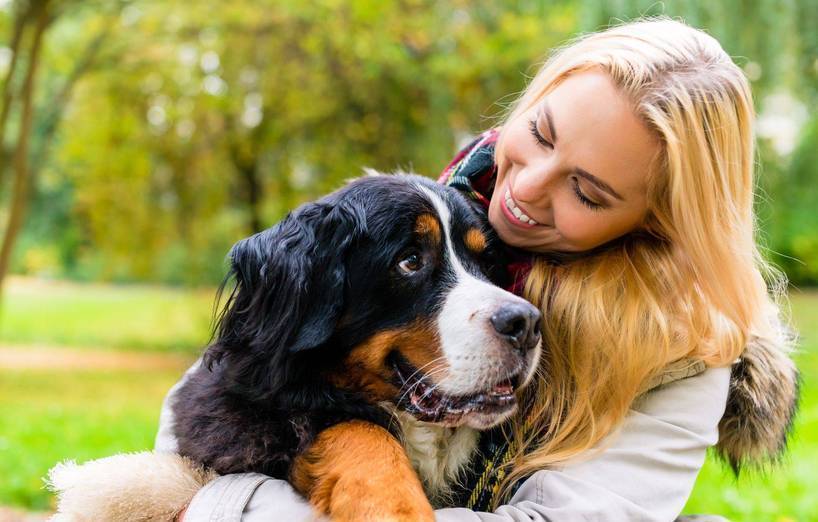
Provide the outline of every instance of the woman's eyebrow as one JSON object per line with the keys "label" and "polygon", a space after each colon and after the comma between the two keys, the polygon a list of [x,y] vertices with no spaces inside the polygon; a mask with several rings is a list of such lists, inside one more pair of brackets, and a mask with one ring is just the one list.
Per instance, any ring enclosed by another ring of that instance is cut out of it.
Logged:
{"label": "woman's eyebrow", "polygon": [[579,176],[582,177],[600,189],[609,194],[621,201],[625,199],[618,193],[609,185],[600,179],[596,177],[584,170],[578,167],[574,168],[574,173]]}
{"label": "woman's eyebrow", "polygon": [[[600,179],[581,168],[577,167],[573,170],[575,174],[585,179],[603,191],[609,194],[622,202],[625,199],[609,185]],[[546,120],[549,130],[552,143],[557,143],[557,137],[553,121],[553,116],[549,105],[546,99],[543,99],[541,106],[541,110]]]}
{"label": "woman's eyebrow", "polygon": [[541,105],[541,110],[546,120],[550,134],[550,136],[552,143],[557,143],[557,136],[553,122],[553,118],[550,107],[547,102],[544,98]]}

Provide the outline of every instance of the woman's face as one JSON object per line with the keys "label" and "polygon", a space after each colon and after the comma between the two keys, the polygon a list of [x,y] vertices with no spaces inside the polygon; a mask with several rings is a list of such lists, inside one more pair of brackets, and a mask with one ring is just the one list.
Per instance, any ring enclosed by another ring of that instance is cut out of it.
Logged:
{"label": "woman's face", "polygon": [[537,252],[566,251],[575,252],[588,250],[642,227],[647,213],[646,187],[652,161],[660,149],[658,140],[635,114],[627,99],[621,94],[605,72],[588,71],[570,75],[533,107],[503,128],[506,161],[499,172],[489,210],[489,220],[503,241],[513,246]]}

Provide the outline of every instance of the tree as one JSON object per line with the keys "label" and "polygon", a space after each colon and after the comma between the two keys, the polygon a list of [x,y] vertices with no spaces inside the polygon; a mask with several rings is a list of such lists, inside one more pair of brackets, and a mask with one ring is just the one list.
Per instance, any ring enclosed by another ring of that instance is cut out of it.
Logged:
{"label": "tree", "polygon": [[[48,0],[33,0],[18,9],[12,40],[12,47],[17,49],[9,75],[4,86],[3,99],[0,140],[2,146],[12,103],[17,102],[20,106],[19,130],[12,154],[12,165],[14,173],[8,222],[0,247],[0,289],[8,269],[11,253],[21,227],[28,198],[30,179],[29,156],[33,111],[34,86],[40,61],[40,55],[44,34],[51,21],[49,5]],[[17,65],[20,61],[16,55],[22,51],[27,35],[29,45],[22,83],[17,93],[13,93],[12,79]],[[0,165],[0,169],[5,169],[6,164],[4,160]]]}
{"label": "tree", "polygon": [[[108,24],[92,39],[74,63],[72,69],[62,82],[40,107],[34,107],[38,86],[38,73],[41,66],[44,41],[48,30],[59,16],[73,5],[69,2],[55,4],[48,0],[29,0],[18,2],[14,5],[13,26],[10,43],[11,59],[3,86],[0,110],[0,191],[2,191],[5,171],[10,167],[13,172],[9,202],[8,218],[0,245],[0,292],[9,267],[11,257],[25,218],[31,195],[31,188],[35,186],[38,173],[44,164],[49,148],[78,80],[91,69],[109,32]],[[17,135],[10,149],[10,155],[6,151],[5,138],[7,129],[11,127],[11,116],[16,105],[18,108]],[[16,80],[18,76],[23,77],[18,87]],[[10,165],[5,159],[11,155]]]}

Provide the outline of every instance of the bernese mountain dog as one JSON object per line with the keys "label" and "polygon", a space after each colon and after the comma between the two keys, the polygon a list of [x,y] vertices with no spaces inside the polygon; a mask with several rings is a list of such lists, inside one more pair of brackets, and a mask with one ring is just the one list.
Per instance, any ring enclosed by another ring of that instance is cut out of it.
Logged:
{"label": "bernese mountain dog", "polygon": [[275,226],[237,243],[230,252],[232,289],[219,318],[216,333],[200,364],[178,392],[173,407],[179,453],[220,473],[257,472],[288,480],[322,512],[337,520],[432,520],[434,515],[426,495],[441,495],[462,469],[475,447],[477,430],[489,428],[509,417],[517,406],[516,391],[533,377],[541,350],[540,313],[533,305],[497,286],[503,279],[501,251],[482,211],[455,190],[411,174],[363,176],[320,200],[300,206]]}

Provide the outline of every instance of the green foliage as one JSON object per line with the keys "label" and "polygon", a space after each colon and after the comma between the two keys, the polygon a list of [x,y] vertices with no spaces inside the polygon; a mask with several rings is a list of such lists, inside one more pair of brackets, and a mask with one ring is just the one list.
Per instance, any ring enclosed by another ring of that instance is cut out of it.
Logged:
{"label": "green foliage", "polygon": [[[111,35],[96,68],[78,84],[48,164],[72,195],[68,219],[49,209],[27,227],[19,250],[34,248],[33,255],[17,254],[16,270],[121,281],[142,280],[191,284],[216,282],[221,275],[220,260],[234,241],[258,228],[271,225],[297,204],[333,189],[368,166],[384,170],[408,168],[434,176],[444,167],[460,139],[494,123],[486,117],[500,112],[494,101],[520,89],[524,73],[576,25],[573,6],[564,1],[547,6],[529,1],[515,7],[465,1],[451,3],[355,0],[341,3],[327,0],[318,2],[197,2],[198,10],[187,9],[188,2],[133,2],[117,18],[78,9],[64,16],[53,33],[48,55],[49,82],[71,67],[64,48],[79,48],[107,25]],[[49,190],[40,186],[38,201],[43,201]],[[57,244],[48,251],[36,248],[43,243]]]}
{"label": "green foliage", "polygon": [[818,284],[818,173],[818,117],[814,117],[805,127],[800,143],[792,155],[789,165],[779,176],[774,187],[775,200],[770,206],[771,219],[770,228],[771,248],[777,255],[777,263],[782,266],[792,280],[801,283]]}
{"label": "green foliage", "polygon": [[[746,2],[742,0],[658,2],[646,0],[483,2],[475,0],[436,2],[429,0],[361,0],[194,2],[140,0],[126,3],[112,2],[102,10],[81,2],[65,2],[47,36],[34,137],[35,164],[39,165],[31,211],[13,261],[16,272],[85,279],[214,285],[222,277],[222,258],[235,240],[275,222],[295,206],[335,188],[368,166],[387,171],[404,167],[433,177],[442,169],[458,145],[471,134],[493,125],[551,49],[577,33],[643,15],[677,16],[713,34],[751,77],[759,114],[777,113],[769,95],[785,92],[809,107],[818,97],[817,33],[808,26],[818,12],[815,0]],[[776,257],[796,283],[814,283],[818,256],[817,234],[783,206],[807,209],[812,200],[797,193],[816,186],[817,168],[772,146],[776,134],[760,133],[764,233],[771,248],[799,261]],[[91,68],[79,79],[64,110],[51,110],[51,102],[90,45],[101,37],[103,45]],[[799,170],[795,186],[779,183],[791,162]],[[9,12],[0,9],[0,41],[9,34]],[[60,125],[47,148],[45,138],[55,121]],[[812,138],[804,135],[800,155],[804,158]]]}

